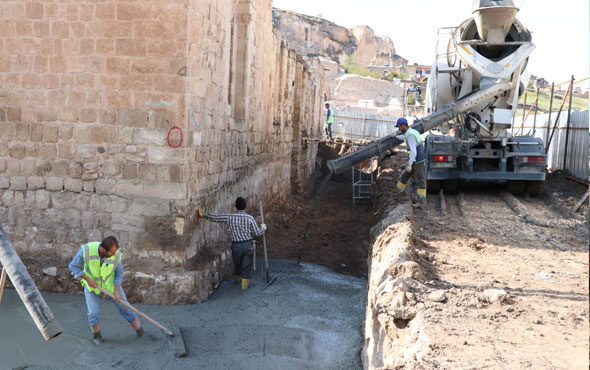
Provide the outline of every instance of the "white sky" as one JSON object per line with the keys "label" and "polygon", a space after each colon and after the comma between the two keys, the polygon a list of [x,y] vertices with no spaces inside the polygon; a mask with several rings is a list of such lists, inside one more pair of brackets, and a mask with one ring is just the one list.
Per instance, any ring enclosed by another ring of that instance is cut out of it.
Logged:
{"label": "white sky", "polygon": [[[309,15],[318,16],[348,28],[360,25],[368,25],[379,35],[385,35],[391,38],[398,54],[414,63],[429,65],[433,63],[437,28],[457,25],[471,16],[472,0],[364,0],[360,1],[342,0],[273,0],[273,6],[281,9],[290,10]],[[578,80],[589,75],[589,0],[515,0],[520,9],[516,16],[532,33],[533,42],[537,48],[530,57],[531,73],[556,83],[569,80],[573,73]]]}

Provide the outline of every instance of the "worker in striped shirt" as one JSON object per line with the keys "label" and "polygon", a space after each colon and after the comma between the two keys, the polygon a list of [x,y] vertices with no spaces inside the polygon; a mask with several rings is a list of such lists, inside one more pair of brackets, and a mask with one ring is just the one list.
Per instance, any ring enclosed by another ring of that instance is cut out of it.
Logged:
{"label": "worker in striped shirt", "polygon": [[253,217],[245,212],[247,204],[246,199],[239,197],[235,200],[236,213],[228,214],[202,214],[200,207],[198,210],[198,216],[210,221],[222,223],[226,223],[230,232],[232,256],[234,264],[235,279],[241,284],[242,290],[247,290],[252,275],[253,265],[253,246],[252,239],[263,234],[267,227],[263,224],[259,226]]}

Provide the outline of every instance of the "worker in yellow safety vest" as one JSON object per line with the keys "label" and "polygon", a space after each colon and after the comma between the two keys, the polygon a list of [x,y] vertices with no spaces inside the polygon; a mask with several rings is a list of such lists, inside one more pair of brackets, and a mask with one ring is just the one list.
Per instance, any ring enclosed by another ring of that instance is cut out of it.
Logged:
{"label": "worker in yellow safety vest", "polygon": [[100,329],[99,291],[97,284],[115,296],[113,303],[120,313],[136,331],[137,337],[144,336],[144,331],[134,311],[117,304],[122,301],[128,303],[124,292],[121,286],[123,277],[122,256],[117,240],[114,236],[109,236],[101,242],[90,242],[81,246],[77,254],[70,263],[69,267],[75,278],[80,279],[84,289],[84,293],[88,310],[88,321],[93,334],[93,342],[99,346],[103,341]]}
{"label": "worker in yellow safety vest", "polygon": [[397,136],[398,140],[403,140],[408,149],[409,160],[405,170],[402,174],[400,179],[397,183],[397,188],[401,193],[405,190],[407,182],[409,181],[410,177],[413,177],[415,182],[418,199],[420,203],[424,203],[426,198],[425,156],[424,146],[424,142],[420,134],[417,130],[410,128],[406,119],[402,117],[397,119],[395,127],[399,128],[402,134]]}

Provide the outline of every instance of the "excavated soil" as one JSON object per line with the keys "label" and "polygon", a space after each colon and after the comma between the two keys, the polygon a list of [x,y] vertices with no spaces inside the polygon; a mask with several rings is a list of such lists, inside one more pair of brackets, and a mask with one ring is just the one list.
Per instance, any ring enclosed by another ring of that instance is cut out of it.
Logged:
{"label": "excavated soil", "polygon": [[[408,196],[392,190],[399,175],[402,157],[396,156],[382,164],[379,174],[375,231],[381,234],[372,249],[373,273],[389,268],[389,276],[370,278],[369,306],[377,307],[367,317],[372,326],[368,330],[373,336],[365,347],[363,360],[372,368],[417,369],[588,369],[589,295],[588,256],[588,202],[574,214],[569,210],[583,195],[588,187],[568,179],[562,174],[549,174],[541,196],[537,198],[510,195],[501,185],[465,186],[459,194],[429,194],[427,206],[410,208]],[[383,253],[390,253],[390,258],[383,259]],[[411,221],[410,231],[404,217]]]}
{"label": "excavated soil", "polygon": [[430,289],[445,291],[447,300],[427,303],[423,316],[425,331],[430,340],[430,352],[413,368],[460,369],[588,369],[589,295],[588,256],[588,226],[583,216],[588,212],[587,202],[574,216],[567,209],[579,200],[587,188],[558,174],[549,175],[541,196],[537,198],[514,196],[503,192],[503,188],[496,186],[465,188],[457,195],[429,195],[427,209],[415,209],[415,248],[426,274],[425,283]]}

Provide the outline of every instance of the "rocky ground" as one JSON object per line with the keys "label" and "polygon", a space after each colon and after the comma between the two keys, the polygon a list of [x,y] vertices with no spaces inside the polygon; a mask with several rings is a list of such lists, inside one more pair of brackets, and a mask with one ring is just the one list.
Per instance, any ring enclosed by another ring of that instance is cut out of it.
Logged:
{"label": "rocky ground", "polygon": [[[547,182],[541,198],[515,197],[494,186],[477,189],[466,189],[458,195],[446,195],[443,203],[440,195],[430,197],[427,208],[416,211],[416,248],[427,273],[426,285],[444,291],[447,298],[441,302],[428,302],[425,311],[425,325],[432,341],[432,351],[426,360],[440,368],[588,369],[588,228],[582,215],[564,215],[569,207],[583,195],[585,187],[554,175]],[[518,214],[509,206],[513,204],[520,205]]]}

